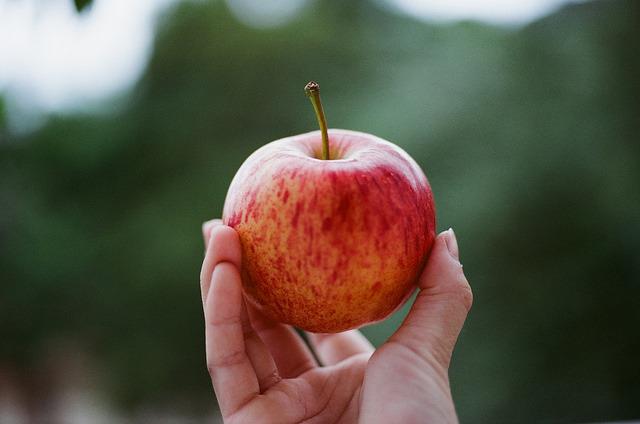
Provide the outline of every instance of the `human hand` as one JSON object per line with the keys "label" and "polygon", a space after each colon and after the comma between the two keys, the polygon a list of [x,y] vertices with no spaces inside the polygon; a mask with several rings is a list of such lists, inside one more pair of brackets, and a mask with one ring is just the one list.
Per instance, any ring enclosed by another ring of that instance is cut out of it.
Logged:
{"label": "human hand", "polygon": [[396,332],[377,351],[358,330],[334,334],[308,334],[310,343],[321,363],[317,362],[305,343],[291,327],[271,320],[243,300],[241,280],[241,247],[237,233],[218,219],[203,224],[206,252],[201,273],[201,290],[204,313],[207,364],[223,419],[229,423],[352,423],[356,422],[373,423],[456,423],[457,419],[449,387],[448,369],[453,349],[472,303],[472,292],[459,263],[457,242],[452,229],[441,233],[435,240],[429,260],[418,282],[420,290],[408,315]]}

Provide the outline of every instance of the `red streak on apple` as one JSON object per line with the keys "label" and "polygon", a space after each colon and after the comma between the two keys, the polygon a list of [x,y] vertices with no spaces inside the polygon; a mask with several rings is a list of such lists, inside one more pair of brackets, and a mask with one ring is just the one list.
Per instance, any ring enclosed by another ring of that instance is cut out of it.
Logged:
{"label": "red streak on apple", "polygon": [[408,154],[390,142],[366,133],[342,130],[329,130],[331,160],[320,160],[321,136],[319,131],[273,141],[257,150],[244,162],[231,183],[224,206],[223,221],[238,232],[243,250],[243,287],[247,299],[272,318],[309,331],[326,333],[343,331],[384,319],[402,305],[415,289],[417,279],[426,261],[435,237],[435,212],[432,192],[424,173]]}

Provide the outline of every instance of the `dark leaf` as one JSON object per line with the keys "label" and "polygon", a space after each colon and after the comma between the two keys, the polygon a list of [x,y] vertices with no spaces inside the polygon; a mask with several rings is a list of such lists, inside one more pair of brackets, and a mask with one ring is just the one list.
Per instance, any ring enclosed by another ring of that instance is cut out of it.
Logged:
{"label": "dark leaf", "polygon": [[92,4],[92,0],[74,0],[74,2],[76,9],[78,12],[82,12],[84,10]]}

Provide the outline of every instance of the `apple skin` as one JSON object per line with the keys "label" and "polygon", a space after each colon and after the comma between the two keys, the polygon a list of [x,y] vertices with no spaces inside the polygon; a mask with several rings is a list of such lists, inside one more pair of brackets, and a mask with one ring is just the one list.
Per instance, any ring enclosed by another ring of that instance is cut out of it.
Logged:
{"label": "apple skin", "polygon": [[242,265],[243,287],[246,298],[271,318],[311,332],[326,333],[340,332],[384,319],[400,307],[413,293],[435,237],[435,210],[431,188],[422,170],[408,154],[393,144],[370,134],[336,129],[329,131],[331,160],[320,160],[321,136],[318,131],[273,141],[254,152],[240,167],[229,188],[223,211],[223,222],[236,230],[241,242],[243,254]]}

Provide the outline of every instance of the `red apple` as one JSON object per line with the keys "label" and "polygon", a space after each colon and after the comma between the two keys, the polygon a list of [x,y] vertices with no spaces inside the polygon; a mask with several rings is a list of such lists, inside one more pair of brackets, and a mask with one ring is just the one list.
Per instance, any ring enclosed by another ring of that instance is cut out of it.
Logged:
{"label": "red apple", "polygon": [[[414,160],[403,150],[389,142],[370,134],[343,130],[327,130],[321,123],[322,130],[273,141],[254,152],[240,167],[229,188],[223,211],[223,222],[237,230],[243,250],[242,266],[244,291],[247,299],[273,319],[313,332],[339,332],[384,319],[402,305],[413,292],[435,237],[435,212],[432,193],[426,177]],[[323,135],[326,141],[324,156],[331,159],[322,160]]]}

